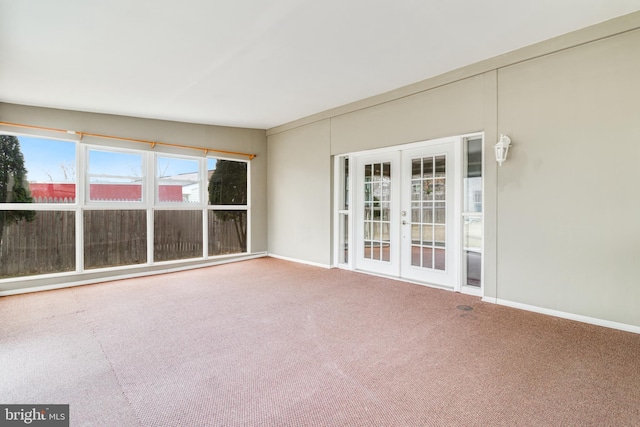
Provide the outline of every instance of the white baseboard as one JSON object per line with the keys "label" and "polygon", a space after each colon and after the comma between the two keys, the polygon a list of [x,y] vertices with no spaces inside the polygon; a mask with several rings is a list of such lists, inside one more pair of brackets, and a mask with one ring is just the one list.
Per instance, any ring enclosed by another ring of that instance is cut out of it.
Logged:
{"label": "white baseboard", "polygon": [[[202,263],[180,266],[172,266],[176,263],[168,263],[162,268],[147,271],[135,272],[127,272],[122,269],[120,274],[115,274],[111,276],[105,276],[97,278],[72,280],[75,278],[71,275],[64,276],[67,281],[62,283],[50,284],[52,285],[28,286],[23,288],[19,288],[0,291],[0,297],[14,295],[43,291],[53,290],[73,287],[93,284],[133,278],[149,276],[176,272],[207,267],[265,257],[267,256],[266,252],[261,252],[232,258],[230,257],[217,259]],[[92,271],[92,273],[96,272],[97,270]]]}
{"label": "white baseboard", "polygon": [[514,302],[497,298],[489,297],[483,297],[482,301],[510,307],[538,313],[566,319],[599,326],[640,334],[640,326],[630,325],[582,315],[554,310],[526,304]]}
{"label": "white baseboard", "polygon": [[278,255],[272,253],[268,253],[267,256],[274,258],[292,262],[314,266],[322,268],[329,269],[333,268],[331,265],[313,262],[300,259],[294,258]]}

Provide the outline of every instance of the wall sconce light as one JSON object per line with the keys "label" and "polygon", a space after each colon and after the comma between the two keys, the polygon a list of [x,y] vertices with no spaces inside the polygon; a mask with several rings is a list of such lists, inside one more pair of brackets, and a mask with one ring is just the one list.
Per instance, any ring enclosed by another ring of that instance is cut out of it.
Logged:
{"label": "wall sconce light", "polygon": [[511,143],[511,139],[507,136],[501,133],[500,139],[494,147],[495,152],[496,160],[499,164],[501,166],[503,162],[507,159],[507,155],[509,147]]}

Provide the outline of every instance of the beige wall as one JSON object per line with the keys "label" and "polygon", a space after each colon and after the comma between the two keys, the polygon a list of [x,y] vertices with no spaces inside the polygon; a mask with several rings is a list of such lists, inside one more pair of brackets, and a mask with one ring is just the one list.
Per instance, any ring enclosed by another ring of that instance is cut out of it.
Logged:
{"label": "beige wall", "polygon": [[331,118],[331,154],[340,154],[427,140],[479,131],[483,129],[483,97],[484,79],[482,74],[438,87],[391,102],[384,103],[350,113]]}
{"label": "beige wall", "polygon": [[[251,210],[252,214],[251,243],[253,253],[266,252],[267,248],[267,148],[265,130],[247,129],[193,124],[110,115],[34,107],[4,103],[0,103],[0,122],[23,124],[140,139],[206,148],[248,153],[258,155],[251,162]],[[21,287],[53,285],[61,280],[49,280],[35,279],[29,282],[7,283],[0,285],[0,291]],[[87,137],[84,141],[108,145],[149,150],[149,145],[118,141],[112,141]],[[166,152],[178,152],[189,155],[204,155],[203,151],[178,149],[156,146],[155,151]],[[81,276],[61,281],[98,281],[105,274],[87,273]],[[131,267],[130,273],[147,273],[159,269],[151,267]],[[5,130],[20,131],[18,128],[0,127]],[[185,266],[193,265],[193,262],[185,262]],[[37,135],[37,131],[28,131]],[[57,136],[57,134],[48,134],[48,136]]]}
{"label": "beige wall", "polygon": [[268,192],[269,208],[268,212],[269,224],[269,254],[327,266],[331,264],[331,161],[329,147],[329,121],[325,120],[271,136],[268,143],[269,155]]}
{"label": "beige wall", "polygon": [[[640,12],[449,73],[405,88],[322,113],[268,130],[270,171],[269,251],[309,261],[325,260],[330,249],[331,224],[327,220],[332,200],[326,186],[332,181],[328,160],[334,155],[478,131],[485,131],[485,272],[484,295],[489,299],[604,321],[640,327],[640,288],[637,277],[640,258],[640,194],[635,188],[637,163],[640,153]],[[493,147],[500,132],[513,137],[509,160],[499,169],[493,159]],[[313,203],[286,204],[286,194],[299,192],[302,181],[318,191]],[[292,238],[286,223],[304,231],[314,223],[314,233],[305,232],[302,238]],[[272,169],[277,163],[282,172]]]}
{"label": "beige wall", "polygon": [[514,142],[510,158],[499,170],[498,189],[498,298],[640,326],[640,191],[637,186],[640,147],[640,30],[628,33],[501,69],[498,80],[499,130],[510,135]]}

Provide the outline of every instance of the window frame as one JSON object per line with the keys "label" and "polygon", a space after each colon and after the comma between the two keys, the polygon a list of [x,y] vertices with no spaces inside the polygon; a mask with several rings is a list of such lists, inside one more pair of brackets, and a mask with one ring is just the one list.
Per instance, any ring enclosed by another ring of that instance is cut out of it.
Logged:
{"label": "window frame", "polygon": [[[206,200],[206,211],[203,220],[208,224],[208,217],[209,211],[218,211],[222,210],[235,211],[243,210],[247,212],[246,243],[246,251],[239,254],[247,254],[251,253],[251,231],[252,227],[251,214],[251,160],[240,159],[222,156],[217,156],[207,155],[205,157],[204,166],[206,183],[203,189],[205,194],[204,200]],[[223,160],[230,161],[235,161],[245,163],[247,168],[246,183],[247,187],[246,189],[247,203],[243,205],[209,205],[208,200],[209,195],[208,188],[209,182],[208,171],[208,167],[207,163],[209,159]],[[204,236],[206,241],[205,249],[207,257],[211,257],[230,256],[228,255],[208,255],[208,250],[209,242],[208,240],[209,234],[208,229]]]}
{"label": "window frame", "polygon": [[[84,179],[81,184],[77,182],[78,187],[76,191],[78,196],[76,200],[81,202],[88,208],[97,208],[109,210],[111,204],[115,204],[114,209],[122,209],[145,208],[149,205],[148,192],[148,159],[143,150],[138,150],[126,148],[103,146],[95,144],[81,144],[81,158],[79,162],[83,172]],[[91,150],[114,153],[137,154],[141,155],[141,201],[117,201],[91,200],[90,195],[90,179],[91,175],[89,172],[89,153]],[[82,198],[80,201],[80,193]]]}
{"label": "window frame", "polygon": [[[173,207],[177,208],[184,207],[188,207],[192,209],[198,207],[202,208],[204,204],[203,197],[204,193],[203,188],[203,184],[206,180],[205,175],[206,164],[205,163],[206,157],[202,157],[163,153],[154,153],[153,160],[153,171],[154,181],[153,190],[154,194],[153,199],[155,206],[164,208]],[[183,180],[187,182],[197,183],[199,186],[199,201],[193,203],[183,201],[177,202],[161,201],[159,193],[160,183],[162,179],[159,175],[159,159],[161,158],[174,159],[192,161],[197,159],[198,172],[197,170],[198,179],[194,180]]]}
{"label": "window frame", "polygon": [[[71,138],[67,139],[27,133],[6,131],[2,130],[2,134],[46,140],[57,140],[74,143],[76,175],[75,186],[76,195],[74,203],[22,203],[0,204],[0,210],[71,211],[75,212],[75,270],[0,278],[0,284],[11,282],[23,282],[98,273],[124,273],[144,267],[160,265],[170,265],[221,260],[251,254],[251,231],[252,227],[251,206],[251,160],[225,156],[216,156],[206,153],[198,155],[183,154],[180,149],[141,149],[125,146],[86,142]],[[147,226],[147,258],[145,263],[92,268],[85,268],[84,261],[84,212],[96,210],[146,210]],[[139,154],[141,158],[141,201],[106,201],[90,200],[89,187],[92,174],[89,173],[89,153],[92,150],[117,153]],[[161,210],[193,210],[202,212],[202,254],[196,257],[162,261],[154,261],[154,213]],[[243,205],[208,205],[208,180],[207,159],[227,160],[245,163],[247,168],[247,203]],[[159,158],[176,158],[196,161],[198,166],[198,179],[192,182],[199,184],[199,202],[160,202],[157,197],[160,182],[157,171]],[[246,240],[246,251],[219,255],[209,255],[208,250],[209,231],[208,226],[208,212],[218,210],[247,211]]]}
{"label": "window frame", "polygon": [[[462,195],[464,199],[462,205],[463,206],[461,218],[462,223],[461,266],[462,270],[461,285],[462,291],[474,295],[482,295],[484,292],[484,275],[485,271],[484,264],[485,263],[484,248],[485,240],[484,235],[485,189],[485,159],[484,134],[473,134],[463,137],[463,166],[462,173],[463,181],[469,177],[467,177],[469,166],[469,142],[479,140],[481,149],[480,162],[480,190],[481,194],[480,201],[481,210],[467,210],[463,208],[468,204],[469,200],[466,187],[467,183],[463,182]],[[479,220],[481,233],[480,240],[480,248],[474,247],[470,247],[465,244],[467,240],[465,224],[467,220]],[[480,281],[479,285],[470,285],[468,282],[468,251],[480,255]]]}

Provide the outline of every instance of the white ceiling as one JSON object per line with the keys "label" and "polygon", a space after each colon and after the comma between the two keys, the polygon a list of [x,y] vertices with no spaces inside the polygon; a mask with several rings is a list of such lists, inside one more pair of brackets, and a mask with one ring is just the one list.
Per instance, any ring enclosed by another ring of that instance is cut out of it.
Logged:
{"label": "white ceiling", "polygon": [[266,129],[331,108],[410,84],[472,63],[640,9],[640,0],[204,0],[0,0],[0,101],[30,105],[162,119]]}

